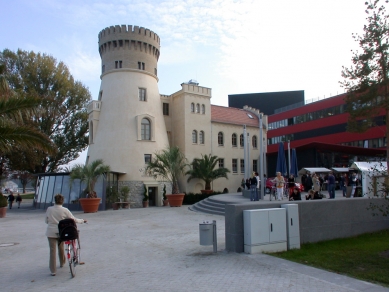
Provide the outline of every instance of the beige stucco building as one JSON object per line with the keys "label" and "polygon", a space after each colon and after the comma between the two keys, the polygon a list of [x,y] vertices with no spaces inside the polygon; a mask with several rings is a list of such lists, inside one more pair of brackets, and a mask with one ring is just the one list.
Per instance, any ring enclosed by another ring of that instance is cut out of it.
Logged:
{"label": "beige stucco building", "polygon": [[[161,206],[163,182],[146,175],[144,171],[148,161],[153,158],[154,153],[169,146],[178,146],[189,161],[207,154],[217,155],[220,159],[219,165],[228,168],[231,172],[228,179],[219,179],[213,182],[213,189],[218,192],[226,189],[230,192],[236,192],[240,185],[246,168],[246,174],[259,168],[260,147],[266,147],[259,139],[259,111],[251,108],[238,109],[211,105],[212,90],[192,81],[180,84],[182,89],[170,95],[160,95],[158,88],[157,64],[160,53],[160,40],[157,34],[147,29],[123,25],[109,27],[99,32],[99,50],[102,61],[101,87],[98,100],[92,101],[88,107],[90,134],[87,162],[102,158],[112,169],[110,180],[130,187],[132,206],[140,206],[145,185],[148,190],[151,205]],[[187,183],[185,176],[179,182],[181,191],[197,193],[204,188],[204,181],[194,180]],[[244,165],[244,126],[247,134],[246,165]],[[266,141],[266,130],[262,130],[263,141]],[[263,116],[264,124],[267,124],[267,116]],[[166,184],[168,192],[172,187]]]}

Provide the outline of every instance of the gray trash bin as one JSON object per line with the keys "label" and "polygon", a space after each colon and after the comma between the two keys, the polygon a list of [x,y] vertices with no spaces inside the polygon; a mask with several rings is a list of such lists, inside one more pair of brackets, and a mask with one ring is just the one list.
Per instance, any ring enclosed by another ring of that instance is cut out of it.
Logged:
{"label": "gray trash bin", "polygon": [[200,245],[213,245],[213,225],[215,224],[206,222],[207,223],[200,223],[199,226],[200,241]]}

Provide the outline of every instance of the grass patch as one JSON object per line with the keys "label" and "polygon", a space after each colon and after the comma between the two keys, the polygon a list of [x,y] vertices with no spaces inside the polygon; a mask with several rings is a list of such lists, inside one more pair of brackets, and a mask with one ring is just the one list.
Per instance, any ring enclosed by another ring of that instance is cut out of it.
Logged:
{"label": "grass patch", "polygon": [[25,194],[21,194],[22,198],[25,199],[33,199],[35,195],[35,193],[27,193]]}
{"label": "grass patch", "polygon": [[337,239],[323,242],[303,244],[300,250],[291,250],[286,252],[272,253],[271,255],[302,264],[315,267],[360,279],[366,281],[380,284],[385,286],[389,286],[389,278],[388,274],[389,268],[389,230],[365,234],[356,237],[341,239]]}

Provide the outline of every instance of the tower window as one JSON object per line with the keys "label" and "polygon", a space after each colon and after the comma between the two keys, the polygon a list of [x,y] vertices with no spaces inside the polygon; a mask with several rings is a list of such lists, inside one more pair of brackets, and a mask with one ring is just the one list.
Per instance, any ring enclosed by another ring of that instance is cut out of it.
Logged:
{"label": "tower window", "polygon": [[141,122],[141,139],[144,140],[151,140],[151,132],[150,121],[148,119],[144,118],[143,118]]}
{"label": "tower window", "polygon": [[138,69],[141,70],[145,70],[145,63],[142,62],[138,62]]}
{"label": "tower window", "polygon": [[200,105],[198,104],[196,104],[196,113],[200,113]]}
{"label": "tower window", "polygon": [[195,107],[194,103],[191,103],[191,112],[194,113],[195,111]]}
{"label": "tower window", "polygon": [[145,164],[147,164],[151,162],[152,156],[151,154],[144,154],[144,158]]}
{"label": "tower window", "polygon": [[203,103],[202,108],[202,114],[205,114],[205,105]]}
{"label": "tower window", "polygon": [[139,88],[139,100],[142,101],[147,101],[146,94],[146,89],[144,88]]}
{"label": "tower window", "polygon": [[232,159],[232,169],[233,173],[237,173],[237,159]]}
{"label": "tower window", "polygon": [[106,72],[105,71],[105,65],[102,65],[102,73]]}
{"label": "tower window", "polygon": [[257,137],[258,136],[254,135],[253,134],[252,141],[253,148],[257,148]]}
{"label": "tower window", "polygon": [[233,147],[237,147],[237,136],[234,132],[234,134],[232,134],[232,145]]}
{"label": "tower window", "polygon": [[244,159],[240,159],[240,165],[241,173],[244,173],[245,171]]}
{"label": "tower window", "polygon": [[200,144],[204,144],[205,141],[204,136],[204,131],[200,131],[199,136]]}
{"label": "tower window", "polygon": [[122,62],[120,59],[119,61],[115,61],[115,69],[122,68]]}
{"label": "tower window", "polygon": [[257,161],[258,160],[253,160],[253,172],[258,172]]}
{"label": "tower window", "polygon": [[157,77],[157,68],[154,68],[154,72]]}
{"label": "tower window", "polygon": [[222,132],[219,132],[218,135],[218,145],[220,146],[224,146],[224,137]]}
{"label": "tower window", "polygon": [[163,115],[169,116],[169,103],[163,103]]}
{"label": "tower window", "polygon": [[192,132],[192,143],[197,144],[197,132],[198,131],[194,130]]}

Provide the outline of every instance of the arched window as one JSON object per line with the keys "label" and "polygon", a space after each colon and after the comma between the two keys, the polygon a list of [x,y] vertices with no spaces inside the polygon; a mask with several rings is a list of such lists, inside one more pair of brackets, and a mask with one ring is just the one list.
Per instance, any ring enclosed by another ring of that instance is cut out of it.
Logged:
{"label": "arched window", "polygon": [[194,103],[191,103],[191,112],[194,113],[195,111],[195,107]]}
{"label": "arched window", "polygon": [[196,143],[197,145],[197,132],[198,131],[194,130],[192,132],[192,143]]}
{"label": "arched window", "polygon": [[205,141],[204,136],[204,131],[200,131],[199,136],[199,140],[200,144],[204,144],[204,139]]}
{"label": "arched window", "polygon": [[205,105],[203,103],[202,108],[202,114],[205,114]]}
{"label": "arched window", "polygon": [[237,136],[234,132],[234,134],[232,134],[232,145],[233,147],[237,147]]}
{"label": "arched window", "polygon": [[223,146],[224,144],[224,137],[222,132],[219,132],[218,135],[218,144],[219,146]]}
{"label": "arched window", "polygon": [[242,133],[240,136],[240,147],[244,147],[244,136]]}
{"label": "arched window", "polygon": [[257,137],[258,136],[254,135],[253,134],[252,141],[253,148],[257,148]]}
{"label": "arched window", "polygon": [[141,122],[141,139],[144,140],[151,140],[151,127],[150,122],[147,118],[143,118]]}
{"label": "arched window", "polygon": [[196,104],[196,113],[200,113],[200,104]]}

